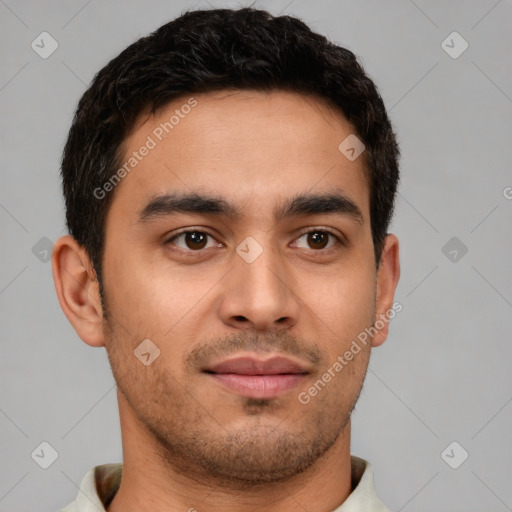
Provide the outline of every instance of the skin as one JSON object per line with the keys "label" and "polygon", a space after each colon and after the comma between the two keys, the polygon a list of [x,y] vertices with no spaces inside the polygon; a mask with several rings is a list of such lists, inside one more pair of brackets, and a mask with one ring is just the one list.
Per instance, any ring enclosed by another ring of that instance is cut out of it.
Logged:
{"label": "skin", "polygon": [[[344,117],[321,100],[289,92],[225,91],[194,96],[199,104],[118,184],[106,221],[106,240],[103,266],[105,309],[101,305],[98,286],[88,255],[69,235],[56,242],[52,263],[57,292],[62,309],[82,340],[93,347],[105,346],[117,384],[124,458],[122,484],[108,512],[197,510],[220,511],[332,511],[351,494],[350,443],[350,415],[362,387],[372,347],[380,346],[388,336],[388,322],[307,405],[298,400],[299,393],[309,389],[351,344],[358,335],[391,309],[400,272],[398,239],[392,233],[387,236],[378,271],[375,265],[369,213],[369,187],[365,177],[363,156],[349,162],[337,147],[354,129]],[[277,397],[260,401],[244,397],[212,381],[200,368],[233,355],[288,355],[310,371],[297,387]],[[139,214],[155,195],[194,191],[221,197],[241,210],[241,218],[194,213],[162,215],[140,222]],[[342,191],[362,211],[363,223],[346,214],[318,213],[275,220],[274,207],[300,193],[333,193]],[[124,146],[127,157],[144,143],[153,130],[186,102],[186,98],[170,103],[155,115],[142,116]],[[161,353],[148,367],[133,355],[137,345],[149,337]],[[235,250],[250,235],[264,250],[256,260],[248,264]],[[210,234],[203,249],[184,237],[168,241],[183,228]],[[346,238],[348,245],[339,245],[325,230]],[[325,233],[322,244],[311,239],[311,231]]]}

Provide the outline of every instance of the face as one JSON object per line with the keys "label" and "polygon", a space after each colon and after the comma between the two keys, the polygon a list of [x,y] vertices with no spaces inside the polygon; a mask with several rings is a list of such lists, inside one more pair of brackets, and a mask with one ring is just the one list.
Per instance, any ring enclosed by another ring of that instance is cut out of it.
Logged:
{"label": "face", "polygon": [[232,482],[255,484],[287,478],[307,469],[334,444],[346,426],[364,380],[371,344],[363,344],[350,361],[343,357],[359,334],[376,321],[376,273],[369,218],[369,187],[365,178],[363,156],[351,161],[341,153],[337,146],[355,129],[340,115],[319,100],[288,92],[225,91],[172,102],[154,116],[144,116],[124,145],[126,161],[137,151],[137,163],[118,185],[107,217],[103,273],[106,308],[104,320],[105,344],[123,402],[121,412],[135,417],[139,427],[157,443],[164,460],[174,468]]}

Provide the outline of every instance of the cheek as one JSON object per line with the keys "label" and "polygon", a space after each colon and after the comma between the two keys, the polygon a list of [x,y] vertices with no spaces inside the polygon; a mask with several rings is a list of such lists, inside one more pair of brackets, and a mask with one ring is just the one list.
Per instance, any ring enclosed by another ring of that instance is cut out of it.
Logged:
{"label": "cheek", "polygon": [[172,264],[155,265],[134,257],[121,258],[117,255],[111,255],[105,262],[105,288],[109,309],[113,316],[135,340],[147,338],[162,341],[172,339],[173,347],[180,343],[183,335],[190,330],[197,328],[197,314],[204,309],[206,303],[205,294],[210,288],[214,293],[214,286],[220,279],[215,273],[200,270],[192,271],[190,267],[181,268]]}
{"label": "cheek", "polygon": [[321,281],[317,279],[309,284],[305,283],[301,296],[304,301],[330,330],[335,335],[341,340],[345,340],[350,336],[356,335],[370,325],[373,320],[373,315],[375,300],[375,278],[371,271],[365,271],[360,268],[353,267],[339,270],[340,272],[331,274],[328,279]]}

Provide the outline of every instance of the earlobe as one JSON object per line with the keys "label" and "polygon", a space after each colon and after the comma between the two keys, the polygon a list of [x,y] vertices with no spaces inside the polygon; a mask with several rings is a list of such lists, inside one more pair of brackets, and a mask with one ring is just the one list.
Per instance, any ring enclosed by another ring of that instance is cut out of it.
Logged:
{"label": "earlobe", "polygon": [[74,328],[80,338],[86,343],[92,346],[104,346],[103,323],[103,313],[99,291],[99,285],[89,257],[84,248],[79,245],[72,236],[64,236],[55,243],[52,255],[52,269],[58,300],[65,315]]}
{"label": "earlobe", "polygon": [[387,338],[389,330],[389,323],[395,312],[393,305],[395,292],[400,276],[399,245],[398,238],[392,234],[388,234],[385,241],[378,272],[377,281],[377,295],[375,313],[374,325],[377,331],[372,340],[372,347],[380,346]]}

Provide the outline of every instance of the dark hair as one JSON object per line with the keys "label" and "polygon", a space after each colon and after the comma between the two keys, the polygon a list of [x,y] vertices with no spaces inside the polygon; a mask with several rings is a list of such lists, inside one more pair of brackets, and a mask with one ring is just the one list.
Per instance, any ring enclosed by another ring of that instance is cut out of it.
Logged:
{"label": "dark hair", "polygon": [[363,154],[370,191],[371,228],[377,268],[379,263],[387,228],[392,217],[399,176],[398,162],[399,149],[381,97],[352,52],[334,44],[323,36],[313,32],[299,19],[289,16],[273,16],[264,10],[241,8],[188,11],[129,46],[97,73],[91,85],[79,102],[62,156],[62,174],[67,224],[70,233],[89,254],[101,287],[101,264],[104,244],[105,218],[114,193],[110,191],[104,199],[96,199],[94,191],[105,184],[122,164],[123,144],[142,112],[155,112],[172,100],[195,93],[204,93],[228,89],[285,90],[311,95],[326,101],[352,124],[366,148]]}

